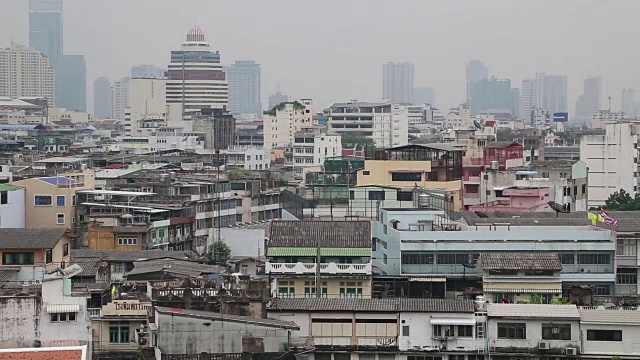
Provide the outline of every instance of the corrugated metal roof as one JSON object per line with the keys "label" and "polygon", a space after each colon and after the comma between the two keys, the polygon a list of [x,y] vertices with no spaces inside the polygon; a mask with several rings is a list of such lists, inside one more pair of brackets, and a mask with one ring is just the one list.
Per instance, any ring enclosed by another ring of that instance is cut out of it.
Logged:
{"label": "corrugated metal roof", "polygon": [[46,311],[51,314],[52,313],[76,313],[80,311],[80,305],[78,304],[47,304],[46,307]]}
{"label": "corrugated metal roof", "polygon": [[63,228],[0,228],[0,248],[5,249],[52,249],[66,233],[67,229]]}
{"label": "corrugated metal roof", "polygon": [[[268,247],[267,256],[298,256],[305,257],[316,256],[316,248],[312,247]],[[371,256],[371,248],[321,248],[320,252],[321,256],[343,256],[364,257]]]}
{"label": "corrugated metal roof", "polygon": [[540,252],[492,252],[490,253],[481,253],[478,260],[478,268],[484,270],[533,270],[562,271],[562,266],[559,257],[556,253]]}
{"label": "corrugated metal roof", "polygon": [[251,324],[289,329],[298,330],[299,326],[292,322],[272,319],[267,319],[225,314],[214,312],[195,310],[164,307],[156,307],[155,309],[158,313],[197,318],[236,322],[251,323]]}
{"label": "corrugated metal roof", "polygon": [[540,304],[488,304],[487,307],[488,316],[491,317],[514,318],[539,318],[543,319],[550,318],[573,319],[580,319],[580,315],[576,306],[574,305],[562,305]]}
{"label": "corrugated metal roof", "polygon": [[453,312],[470,313],[474,312],[474,304],[472,300],[467,300],[420,298],[396,298],[374,299],[317,299],[295,298],[291,299],[283,298],[274,298],[268,305],[268,310],[299,311],[341,311],[352,312],[356,311],[361,312]]}
{"label": "corrugated metal roof", "polygon": [[269,227],[268,234],[268,246],[281,247],[316,247],[319,241],[321,247],[371,248],[371,228],[370,221],[293,221],[273,220]]}
{"label": "corrugated metal roof", "polygon": [[597,323],[620,324],[640,324],[640,311],[636,310],[621,310],[589,309],[578,309],[582,322],[589,323]]}

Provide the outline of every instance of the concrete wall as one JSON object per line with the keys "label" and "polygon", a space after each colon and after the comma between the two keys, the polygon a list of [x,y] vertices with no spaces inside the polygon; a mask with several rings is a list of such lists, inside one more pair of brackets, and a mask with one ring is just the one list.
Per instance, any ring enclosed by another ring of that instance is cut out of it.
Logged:
{"label": "concrete wall", "polygon": [[40,337],[41,331],[41,320],[40,316],[41,312],[41,302],[39,298],[35,297],[0,297],[0,317],[2,320],[2,326],[0,326],[0,348],[34,347],[38,345],[34,341]]}
{"label": "concrete wall", "polygon": [[[81,296],[64,296],[63,291],[63,279],[58,279],[43,281],[42,286],[42,299],[43,305],[41,311],[41,340],[43,346],[55,346],[54,344],[61,341],[67,343],[76,342],[76,345],[91,345],[91,323],[87,311],[87,297]],[[76,315],[76,321],[62,322],[50,322],[50,315],[46,310],[46,304],[74,304],[79,305],[80,310]]]}
{"label": "concrete wall", "polygon": [[[489,338],[490,346],[498,348],[503,347],[534,348],[538,348],[540,341],[550,342],[550,348],[576,348],[580,349],[580,328],[578,320],[545,319],[546,320],[534,319],[517,320],[494,318],[489,318],[487,328],[487,337]],[[571,340],[542,340],[542,323],[565,324],[571,324]],[[526,323],[526,339],[498,339],[498,323]]]}
{"label": "concrete wall", "polygon": [[[473,337],[457,337],[444,341],[437,339],[433,339],[433,325],[430,323],[431,319],[439,318],[456,319],[463,319],[471,321],[475,321],[474,314],[470,313],[466,314],[416,313],[405,312],[407,313],[400,313],[400,325],[399,348],[402,351],[420,350],[425,349],[439,349],[444,342],[449,350],[468,351],[475,349],[475,325],[473,325]],[[409,326],[409,336],[403,336],[403,326]]]}
{"label": "concrete wall", "polygon": [[264,352],[277,352],[286,351],[289,338],[289,330],[229,320],[218,320],[163,314],[156,312],[157,336],[157,344],[163,354],[198,354],[203,352],[210,353],[238,353],[243,352],[243,338],[251,337],[256,338],[262,338],[264,346]]}
{"label": "concrete wall", "polygon": [[[581,326],[581,333],[583,349],[583,354],[596,355],[607,355],[609,356],[614,354],[628,356],[640,356],[640,327],[636,324],[632,325],[596,324],[583,324]],[[587,330],[622,330],[622,341],[591,341],[587,340]]]}
{"label": "concrete wall", "polygon": [[6,204],[0,205],[0,228],[24,228],[26,223],[25,212],[25,189],[14,190],[8,191],[8,203]]}

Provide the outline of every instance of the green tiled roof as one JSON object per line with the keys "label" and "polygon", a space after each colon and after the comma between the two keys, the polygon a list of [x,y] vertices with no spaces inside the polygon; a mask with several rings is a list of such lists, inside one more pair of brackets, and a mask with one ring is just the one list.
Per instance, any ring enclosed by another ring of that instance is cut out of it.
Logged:
{"label": "green tiled roof", "polygon": [[[298,256],[302,257],[309,256],[316,256],[316,248],[312,247],[269,247],[268,249],[267,256]],[[321,248],[321,256],[345,256],[362,257],[371,256],[371,248]]]}
{"label": "green tiled roof", "polygon": [[23,189],[23,187],[11,185],[4,184],[0,184],[0,191],[11,191],[21,189]]}

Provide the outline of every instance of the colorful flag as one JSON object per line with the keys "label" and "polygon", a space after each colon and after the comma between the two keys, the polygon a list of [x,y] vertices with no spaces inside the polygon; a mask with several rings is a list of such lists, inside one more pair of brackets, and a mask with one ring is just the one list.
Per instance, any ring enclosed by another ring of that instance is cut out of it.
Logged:
{"label": "colorful flag", "polygon": [[602,216],[604,219],[604,223],[608,225],[612,225],[615,226],[618,224],[618,220],[615,218],[614,218],[607,212],[603,209],[600,211],[602,212]]}
{"label": "colorful flag", "polygon": [[592,225],[596,225],[597,219],[597,215],[591,212],[588,212],[588,219],[591,223]]}
{"label": "colorful flag", "polygon": [[597,221],[603,223],[605,223],[605,220],[603,215],[601,214],[597,214]]}

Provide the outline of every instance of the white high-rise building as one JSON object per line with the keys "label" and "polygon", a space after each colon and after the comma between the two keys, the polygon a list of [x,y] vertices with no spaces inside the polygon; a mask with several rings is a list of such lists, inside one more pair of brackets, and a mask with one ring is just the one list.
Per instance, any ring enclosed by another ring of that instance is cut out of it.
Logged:
{"label": "white high-rise building", "polygon": [[10,48],[0,49],[0,96],[14,99],[21,97],[42,97],[47,99],[49,107],[55,107],[55,71],[48,57],[33,49],[13,43]]}
{"label": "white high-rise building", "polygon": [[323,131],[309,131],[305,132],[300,132],[296,134],[293,144],[293,165],[295,178],[304,179],[304,168],[309,168],[324,165],[326,158],[341,156],[342,152],[341,136]]}
{"label": "white high-rise building", "polygon": [[520,111],[521,117],[527,121],[530,121],[532,112],[538,107],[538,95],[537,84],[536,79],[524,79],[521,84],[520,107]]}
{"label": "white high-rise building", "polygon": [[130,95],[129,108],[125,117],[125,135],[139,135],[138,122],[145,118],[161,118],[166,120],[167,107],[165,98],[166,88],[166,79],[162,78],[136,78],[131,80],[130,85]]}
{"label": "white high-rise building", "polygon": [[474,120],[471,116],[469,105],[463,104],[455,108],[451,108],[448,113],[444,117],[444,125],[443,123],[445,129],[462,130],[466,130],[475,129],[473,121]]}
{"label": "white high-rise building", "polygon": [[539,103],[539,107],[552,113],[563,112],[568,112],[567,75],[547,75],[543,73],[536,74],[536,77]]}
{"label": "white high-rise building", "polygon": [[264,148],[271,149],[277,147],[287,147],[293,145],[295,134],[305,128],[309,128],[313,126],[313,103],[311,99],[301,99],[300,101],[286,102],[274,107],[265,114],[263,118],[264,144]]}
{"label": "white high-rise building", "polygon": [[220,52],[212,50],[210,43],[205,41],[205,34],[198,28],[193,28],[187,35],[186,41],[182,43],[181,50],[171,51],[171,62],[166,73],[168,79],[166,89],[166,100],[168,104],[182,104],[185,113],[211,108],[226,108],[228,104],[228,86],[223,66],[220,62]]}
{"label": "white high-rise building", "polygon": [[414,64],[407,62],[390,62],[383,65],[383,98],[388,101],[395,104],[410,104],[413,102],[414,94]]}
{"label": "white high-rise building", "polygon": [[372,138],[377,148],[387,148],[395,146],[406,145],[408,141],[409,113],[408,105],[401,105],[386,103],[349,102],[347,103],[333,103],[329,109],[328,124],[330,131],[343,135],[350,132],[357,133],[361,133]]}
{"label": "white high-rise building", "polygon": [[602,135],[583,135],[580,141],[580,160],[586,163],[588,170],[588,207],[604,206],[606,201],[611,194],[622,189],[626,190],[633,198],[637,192],[637,151],[636,146],[638,138],[633,129],[633,123],[605,123],[606,134]]}
{"label": "white high-rise building", "polygon": [[125,120],[125,114],[126,110],[130,107],[130,77],[126,77],[121,79],[114,82],[111,87],[111,106],[110,115],[111,119],[115,119],[123,121]]}

